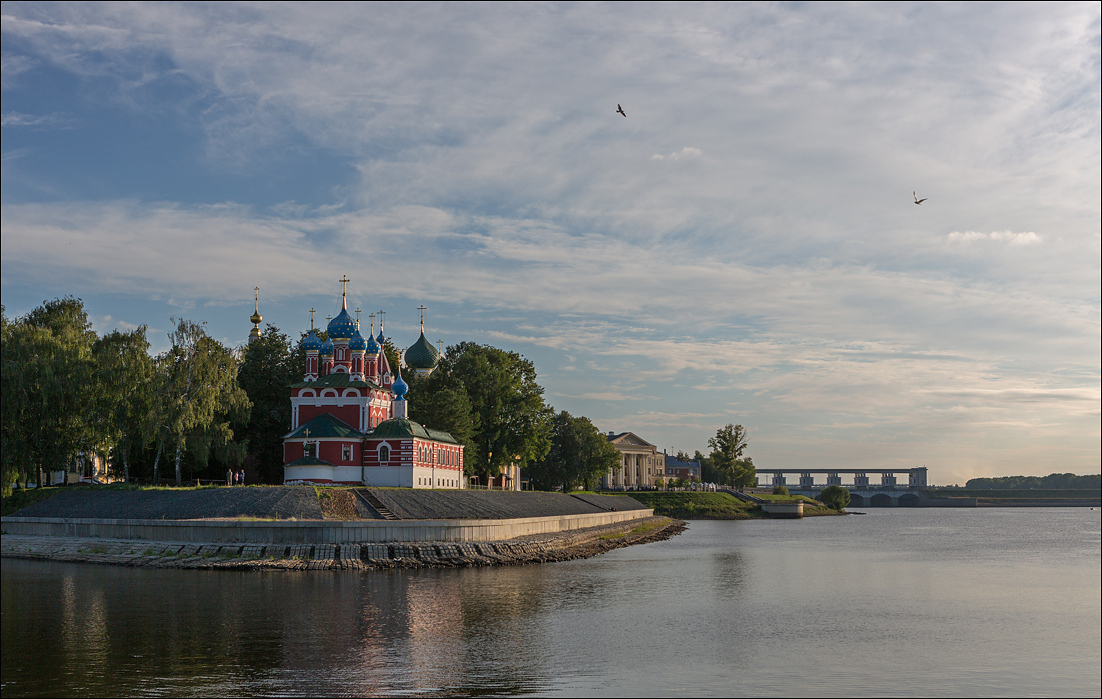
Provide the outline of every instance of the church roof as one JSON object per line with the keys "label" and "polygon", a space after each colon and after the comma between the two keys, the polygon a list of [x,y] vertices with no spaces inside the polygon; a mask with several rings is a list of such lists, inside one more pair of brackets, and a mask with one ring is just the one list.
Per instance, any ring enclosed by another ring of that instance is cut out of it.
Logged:
{"label": "church roof", "polygon": [[322,342],[315,333],[312,328],[310,332],[302,341],[301,346],[304,351],[319,351],[322,345]]}
{"label": "church roof", "polygon": [[349,343],[349,347],[350,351],[366,351],[366,342],[358,330],[353,330],[354,333]]}
{"label": "church roof", "polygon": [[306,456],[289,463],[285,464],[285,466],[313,466],[317,465],[332,466],[335,464],[311,456]]}
{"label": "church roof", "polygon": [[340,388],[344,387],[363,388],[381,389],[382,387],[376,384],[364,381],[352,380],[350,374],[342,372],[318,377],[316,380],[307,382],[298,382],[290,385],[289,388]]}
{"label": "church roof", "polygon": [[413,369],[431,369],[435,367],[440,355],[440,351],[428,341],[422,331],[418,340],[410,347],[406,351],[404,355],[404,359],[407,366]]}
{"label": "church roof", "polygon": [[[363,439],[366,435],[331,415],[323,413],[316,416],[306,423],[284,436],[283,439],[335,438]],[[308,429],[310,434],[305,434]]]}
{"label": "church roof", "polygon": [[459,444],[448,432],[426,428],[414,421],[407,419],[392,419],[380,422],[370,434],[369,438],[391,438],[400,439],[413,437],[447,443]]}
{"label": "church roof", "polygon": [[341,312],[329,322],[326,332],[329,338],[342,339],[350,339],[356,331],[355,321],[351,317],[346,308],[342,308]]}

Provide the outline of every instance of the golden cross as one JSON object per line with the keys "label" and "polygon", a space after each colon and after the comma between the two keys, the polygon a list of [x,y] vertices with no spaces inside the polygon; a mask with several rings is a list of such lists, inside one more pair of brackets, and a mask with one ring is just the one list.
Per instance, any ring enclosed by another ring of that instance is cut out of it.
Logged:
{"label": "golden cross", "polygon": [[309,312],[310,312],[311,331],[313,331],[314,327],[314,313],[316,312],[314,308],[311,308]]}
{"label": "golden cross", "polygon": [[342,295],[346,294],[346,286],[350,281],[345,274],[339,281],[342,285]]}

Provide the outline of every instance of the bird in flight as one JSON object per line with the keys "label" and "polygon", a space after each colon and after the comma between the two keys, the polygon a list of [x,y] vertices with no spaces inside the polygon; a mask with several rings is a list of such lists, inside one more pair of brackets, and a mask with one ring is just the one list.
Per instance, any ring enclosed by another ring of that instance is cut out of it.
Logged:
{"label": "bird in flight", "polygon": [[913,194],[915,201],[913,202],[917,205],[921,205],[925,200],[926,202],[927,198],[920,199],[917,197],[917,193],[913,191]]}
{"label": "bird in flight", "polygon": [[618,103],[616,111],[626,118],[626,114],[619,103]]}

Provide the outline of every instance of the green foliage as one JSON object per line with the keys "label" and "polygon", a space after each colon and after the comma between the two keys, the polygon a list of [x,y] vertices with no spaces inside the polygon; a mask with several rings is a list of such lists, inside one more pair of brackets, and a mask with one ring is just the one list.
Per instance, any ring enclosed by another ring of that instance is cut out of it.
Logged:
{"label": "green foliage", "polygon": [[518,354],[487,346],[464,342],[449,348],[432,374],[433,379],[439,374],[439,386],[463,390],[470,402],[472,422],[471,448],[465,454],[465,472],[491,477],[500,474],[502,467],[516,460],[525,465],[545,457],[551,445],[550,410],[542,399],[543,389],[537,384],[534,364]]}
{"label": "green foliage", "polygon": [[778,485],[774,487],[772,493],[775,495],[782,495],[787,496],[791,494],[785,485]]}
{"label": "green foliage", "polygon": [[1033,489],[1085,489],[1098,490],[1102,485],[1102,474],[1084,475],[1078,475],[1070,473],[1053,473],[1045,477],[1029,476],[1012,476],[992,478],[974,478],[966,482],[966,489],[986,489],[991,490],[1014,489],[1022,490]]}
{"label": "green foliage", "polygon": [[725,493],[701,492],[681,492],[642,491],[630,493],[630,497],[653,509],[656,515],[685,519],[689,518],[702,519],[746,519],[752,516],[753,505],[739,500]]}
{"label": "green foliage", "polygon": [[0,507],[0,516],[7,516],[12,515],[24,508],[58,494],[64,489],[57,487],[43,487],[45,488],[23,489],[16,490],[8,494],[3,495]]}
{"label": "green foliage", "polygon": [[160,451],[164,446],[175,450],[175,478],[178,486],[182,479],[181,465],[184,452],[189,451],[204,465],[212,451],[220,461],[233,465],[239,464],[244,456],[244,444],[235,442],[231,422],[244,422],[248,420],[251,405],[246,394],[237,383],[237,362],[232,352],[207,335],[201,324],[176,319],[177,328],[169,334],[173,346],[158,358],[159,401],[157,437]]}
{"label": "green foliage", "polygon": [[93,447],[104,454],[117,453],[115,469],[124,479],[129,479],[129,454],[132,449],[146,445],[153,439],[156,427],[154,407],[154,363],[148,353],[149,344],[145,336],[146,328],[142,326],[131,332],[112,332],[98,339],[92,347],[98,386],[97,398],[90,415],[97,429]]}
{"label": "green foliage", "polygon": [[41,487],[44,473],[67,466],[82,452],[95,446],[97,423],[85,417],[86,409],[97,404],[101,392],[96,383],[93,348],[96,338],[80,300],[69,297],[47,302],[24,317],[11,322],[3,318],[0,343],[2,417],[0,421],[2,484],[5,495],[14,479],[25,481],[33,478]]}
{"label": "green foliage", "polygon": [[298,362],[298,354],[287,336],[269,323],[262,335],[244,348],[240,367],[237,376],[237,382],[253,406],[247,421],[238,423],[235,430],[246,436],[250,460],[263,483],[283,483],[283,436],[288,430],[291,423],[291,411],[288,385],[301,380],[306,360]]}
{"label": "green foliage", "polygon": [[840,511],[845,509],[848,505],[850,501],[850,494],[848,490],[838,485],[829,485],[820,492],[818,499],[824,505],[829,508]]}
{"label": "green foliage", "polygon": [[740,488],[756,484],[756,469],[751,458],[742,458],[748,444],[748,432],[742,425],[728,424],[717,431],[716,436],[709,439],[708,445],[711,449],[711,466],[720,478],[717,482],[724,482]]}
{"label": "green foliage", "polygon": [[560,487],[563,492],[571,492],[580,484],[587,490],[621,462],[620,453],[592,423],[588,418],[583,416],[575,417],[563,410],[550,418],[551,436],[551,445],[545,456],[530,465],[527,472],[536,488],[542,490],[551,490]]}
{"label": "green foliage", "polygon": [[474,437],[478,419],[472,410],[471,402],[463,385],[449,375],[435,371],[427,376],[419,376],[415,374],[407,379],[410,389],[407,395],[410,419],[430,428],[446,431],[460,443],[465,446],[464,455],[465,462],[471,463],[477,451]]}

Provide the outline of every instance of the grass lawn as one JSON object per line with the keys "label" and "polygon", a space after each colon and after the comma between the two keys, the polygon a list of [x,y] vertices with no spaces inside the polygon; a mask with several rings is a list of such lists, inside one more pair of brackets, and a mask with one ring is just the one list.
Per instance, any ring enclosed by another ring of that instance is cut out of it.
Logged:
{"label": "grass lawn", "polygon": [[7,516],[11,515],[26,507],[62,492],[65,488],[58,486],[23,490],[13,490],[12,494],[2,498],[2,506],[0,506],[0,515]]}
{"label": "grass lawn", "polygon": [[755,516],[755,505],[737,499],[725,493],[642,491],[634,491],[622,494],[631,497],[649,507],[654,509],[656,515],[684,519],[747,519]]}

